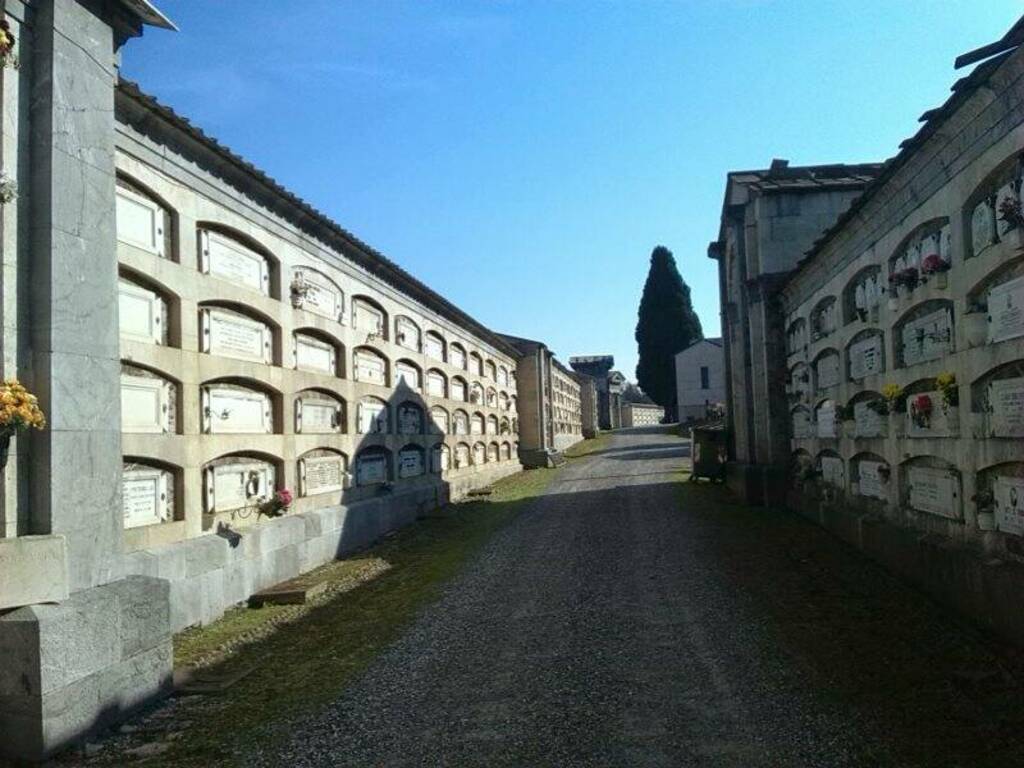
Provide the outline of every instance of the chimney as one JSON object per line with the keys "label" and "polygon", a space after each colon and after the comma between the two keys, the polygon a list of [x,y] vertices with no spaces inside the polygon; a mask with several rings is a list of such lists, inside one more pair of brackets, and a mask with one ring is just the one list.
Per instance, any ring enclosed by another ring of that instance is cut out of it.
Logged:
{"label": "chimney", "polygon": [[771,160],[770,170],[775,171],[783,170],[787,169],[789,165],[789,161],[787,159],[775,158]]}

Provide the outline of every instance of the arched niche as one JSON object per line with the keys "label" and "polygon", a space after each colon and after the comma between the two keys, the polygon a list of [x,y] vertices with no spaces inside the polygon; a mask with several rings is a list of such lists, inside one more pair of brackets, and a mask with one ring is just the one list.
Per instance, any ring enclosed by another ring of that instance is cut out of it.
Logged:
{"label": "arched niche", "polygon": [[486,462],[486,445],[482,442],[477,442],[473,444],[472,463],[475,466],[483,466]]}
{"label": "arched niche", "polygon": [[968,313],[963,316],[968,344],[973,347],[996,343],[1024,336],[1024,314],[1020,311],[1024,303],[1024,254],[1008,258],[973,286],[967,294]]}
{"label": "arched niche", "polygon": [[277,282],[279,263],[270,250],[250,236],[229,226],[212,222],[200,222],[197,227],[197,235],[199,243],[199,269],[202,273],[225,280],[237,287],[243,287],[267,296],[280,297]]}
{"label": "arched niche", "polygon": [[412,351],[419,352],[421,348],[422,333],[420,327],[411,317],[400,315],[395,318],[395,343],[399,346]]}
{"label": "arched niche", "polygon": [[181,417],[179,412],[180,394],[180,383],[158,370],[131,362],[122,361],[120,376],[121,406],[121,430],[126,433],[163,434],[178,434]]}
{"label": "arched niche", "polygon": [[446,375],[440,369],[432,368],[427,371],[426,378],[426,391],[428,395],[440,398],[446,398],[448,395],[448,381]]}
{"label": "arched niche", "polygon": [[470,385],[469,392],[469,401],[478,405],[485,405],[485,391],[482,385],[478,382],[473,381]]}
{"label": "arched niche", "polygon": [[344,453],[330,448],[318,448],[302,454],[298,459],[297,470],[300,496],[305,497],[323,494],[340,492],[346,488],[348,475],[348,458]]}
{"label": "arched niche", "polygon": [[256,452],[240,452],[222,456],[203,465],[204,491],[204,511],[208,516],[228,512],[239,514],[244,518],[257,515],[259,503],[269,499],[277,489],[280,462],[276,457]]}
{"label": "arched niche", "polygon": [[398,451],[398,464],[397,471],[399,479],[407,479],[419,476],[425,474],[426,468],[425,451],[421,446],[414,444],[407,444]]}
{"label": "arched niche", "polygon": [[481,378],[484,374],[483,365],[483,357],[476,351],[471,351],[468,356],[469,368],[470,373]]}
{"label": "arched niche", "polygon": [[280,431],[278,415],[280,394],[262,381],[240,377],[227,377],[205,381],[200,388],[201,430],[206,434],[272,434]]}
{"label": "arched niche", "polygon": [[498,400],[497,391],[492,387],[488,387],[486,391],[486,403],[489,408],[498,408]]}
{"label": "arched niche", "polygon": [[296,370],[308,371],[333,376],[344,377],[344,345],[336,338],[318,329],[312,328],[300,328],[293,332],[293,363]]}
{"label": "arched niche", "polygon": [[858,382],[869,376],[876,375],[886,370],[885,357],[884,333],[880,329],[870,328],[859,332],[852,338],[845,350],[846,366],[846,373],[848,380]]}
{"label": "arched niche", "polygon": [[289,288],[290,300],[294,308],[304,310],[345,325],[344,291],[335,281],[319,270],[308,266],[293,267]]}
{"label": "arched niche", "polygon": [[374,486],[388,483],[392,478],[391,463],[391,454],[387,449],[381,446],[369,446],[360,450],[355,459],[355,473],[356,485],[360,487]]}
{"label": "arched niche", "polygon": [[406,401],[399,405],[397,411],[397,430],[398,434],[407,435],[417,435],[425,433],[424,414],[423,410],[417,403],[410,401]]}
{"label": "arched niche", "polygon": [[467,443],[461,442],[455,446],[455,469],[462,469],[471,466],[471,451],[470,447]]}
{"label": "arched niche", "polygon": [[366,295],[354,295],[351,302],[352,310],[352,326],[355,331],[366,334],[365,338],[367,343],[388,339],[388,314],[378,302]]}
{"label": "arched niche", "polygon": [[884,501],[889,498],[889,488],[891,473],[891,469],[886,459],[879,455],[867,452],[862,452],[855,455],[850,462],[850,488],[855,495]]}
{"label": "arched niche", "polygon": [[128,175],[117,172],[115,206],[117,241],[123,244],[172,261],[178,261],[177,236],[178,217],[176,211],[169,203],[150,188]]}
{"label": "arched niche", "polygon": [[509,382],[509,374],[508,369],[503,365],[499,365],[497,371],[497,383],[503,387],[508,386]]}
{"label": "arched niche", "polygon": [[459,435],[469,435],[470,423],[469,415],[465,410],[457,409],[452,414],[452,434]]}
{"label": "arched niche", "polygon": [[852,277],[843,290],[842,297],[843,319],[845,325],[858,320],[862,322],[872,321],[877,322],[881,303],[885,288],[880,266],[875,263],[860,270]]}
{"label": "arched niche", "polygon": [[955,520],[961,520],[963,516],[962,506],[960,473],[955,466],[938,457],[925,455],[913,457],[904,461],[900,466],[900,503],[909,510]]}
{"label": "arched niche", "polygon": [[487,416],[486,427],[486,432],[490,435],[497,435],[499,432],[499,424],[498,417],[494,414]]}
{"label": "arched niche", "polygon": [[466,380],[460,376],[452,376],[450,382],[450,396],[453,401],[465,402],[468,400],[468,386]]}
{"label": "arched niche", "polygon": [[273,364],[281,358],[277,343],[278,328],[270,319],[250,308],[230,302],[210,301],[199,304],[200,350],[207,354],[258,363]]}
{"label": "arched niche", "polygon": [[789,369],[787,387],[787,395],[791,405],[793,405],[803,400],[809,399],[812,391],[811,376],[811,368],[805,362],[798,362]]}
{"label": "arched niche", "polygon": [[431,419],[434,429],[434,431],[443,435],[450,433],[450,416],[447,410],[440,406],[433,406],[430,411],[431,415]]}
{"label": "arched niche", "polygon": [[896,355],[896,367],[906,367],[945,357],[955,350],[955,337],[953,315],[953,302],[946,300],[932,300],[920,303],[909,309],[893,326],[893,336]]}
{"label": "arched niche", "polygon": [[481,435],[485,433],[485,420],[484,415],[480,412],[473,412],[470,417],[470,434],[477,435]]}
{"label": "arched niche", "polygon": [[165,346],[180,346],[179,318],[180,314],[180,303],[178,297],[161,284],[122,266],[119,270],[118,289],[119,323],[119,335],[122,340]]}
{"label": "arched niche", "polygon": [[296,394],[295,401],[295,432],[301,434],[340,434],[347,431],[346,404],[343,398],[331,391],[316,389],[305,389]]}
{"label": "arched niche", "polygon": [[410,389],[417,392],[421,390],[422,372],[418,365],[413,361],[406,359],[401,359],[396,362],[395,367],[395,387],[399,386],[403,384]]}
{"label": "arched niche", "polygon": [[1011,230],[1010,223],[1001,212],[1001,207],[1012,201],[1020,202],[1022,181],[1024,177],[1024,153],[1017,152],[997,165],[968,197],[964,209],[964,215],[968,257],[978,257],[1007,238]]}
{"label": "arched niche", "polygon": [[424,354],[431,359],[441,362],[445,362],[447,358],[445,337],[437,331],[428,331],[424,336]]}
{"label": "arched niche", "polygon": [[815,405],[814,412],[815,434],[818,438],[825,439],[834,439],[838,437],[838,432],[839,426],[837,416],[837,405],[834,399],[826,398],[821,400]]}
{"label": "arched niche", "polygon": [[509,396],[504,392],[500,392],[498,396],[498,408],[502,411],[506,411],[510,410],[511,405]]}
{"label": "arched niche", "polygon": [[802,405],[794,408],[790,411],[791,421],[791,429],[793,438],[798,439],[804,439],[811,438],[814,434],[813,430],[810,409]]}
{"label": "arched niche", "polygon": [[986,371],[970,384],[971,402],[971,410],[983,424],[983,436],[991,438],[1008,438],[1017,439],[1024,438],[1024,359],[1009,362]]}
{"label": "arched niche", "polygon": [[465,347],[460,342],[452,342],[449,346],[449,364],[457,369],[464,370],[467,368],[467,356]]}
{"label": "arched niche", "polygon": [[511,445],[507,442],[503,442],[501,445],[501,461],[507,461],[511,460],[512,453],[511,450]]}
{"label": "arched niche", "polygon": [[846,468],[845,461],[837,452],[830,450],[820,451],[815,460],[815,464],[821,475],[821,481],[825,484],[841,491],[846,491]]}
{"label": "arched niche", "polygon": [[852,408],[854,425],[854,437],[866,439],[886,437],[888,433],[888,404],[879,392],[871,390],[862,390],[853,396],[847,406]]}
{"label": "arched niche", "polygon": [[451,469],[451,449],[446,445],[442,443],[437,443],[431,449],[431,471],[436,474],[442,473]]}
{"label": "arched niche", "polygon": [[833,333],[838,327],[838,304],[835,296],[827,296],[818,301],[810,313],[809,325],[811,342],[817,341]]}
{"label": "arched niche", "polygon": [[493,360],[487,360],[485,363],[484,370],[485,376],[492,381],[497,382],[498,378],[497,365]]}
{"label": "arched niche", "polygon": [[487,463],[497,463],[500,459],[500,453],[499,444],[496,442],[492,442],[487,444]]}
{"label": "arched niche", "polygon": [[389,409],[387,404],[384,400],[374,397],[363,397],[357,405],[357,433],[362,434],[387,434],[389,430]]}
{"label": "arched niche", "polygon": [[387,386],[390,380],[388,360],[385,355],[373,347],[362,346],[353,349],[353,377],[355,381],[383,386]]}
{"label": "arched niche", "polygon": [[121,497],[124,529],[128,529],[171,522],[183,518],[178,502],[181,495],[181,468],[151,457],[125,456],[123,460]]}
{"label": "arched niche", "polygon": [[958,395],[954,397],[953,403],[945,403],[935,378],[923,378],[910,383],[903,388],[903,396],[906,402],[906,436],[912,438],[956,437],[959,433],[959,420]]}
{"label": "arched niche", "polygon": [[500,422],[499,427],[499,434],[504,435],[511,434],[511,423],[508,417],[503,417]]}
{"label": "arched niche", "polygon": [[808,343],[807,324],[805,318],[795,318],[787,327],[787,354],[791,355],[799,353],[804,351]]}
{"label": "arched niche", "polygon": [[979,470],[976,476],[974,501],[978,524],[983,530],[996,530],[1004,534],[1020,537],[1024,535],[1024,460],[997,464]]}
{"label": "arched niche", "polygon": [[841,359],[839,351],[834,348],[830,347],[821,351],[814,359],[811,366],[814,376],[814,391],[819,392],[830,389],[839,385],[842,377],[841,370]]}
{"label": "arched niche", "polygon": [[902,283],[911,291],[918,281],[924,282],[930,279],[930,270],[937,269],[943,273],[952,266],[951,230],[948,217],[938,217],[915,227],[901,242],[889,257],[888,263],[890,276],[911,272],[915,275]]}

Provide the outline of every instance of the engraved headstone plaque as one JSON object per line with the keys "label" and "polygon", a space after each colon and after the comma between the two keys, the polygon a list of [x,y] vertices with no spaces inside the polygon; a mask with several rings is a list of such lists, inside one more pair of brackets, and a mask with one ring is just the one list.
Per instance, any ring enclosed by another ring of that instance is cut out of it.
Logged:
{"label": "engraved headstone plaque", "polygon": [[142,249],[159,256],[164,256],[163,211],[155,202],[119,185],[116,191],[116,219],[117,239],[122,242]]}
{"label": "engraved headstone plaque", "polygon": [[384,360],[378,356],[365,350],[358,350],[355,355],[355,366],[356,380],[360,382],[367,382],[382,385],[386,385],[386,365]]}
{"label": "engraved headstone plaque", "polygon": [[820,459],[820,464],[823,482],[837,488],[841,489],[845,488],[845,464],[842,458],[834,456],[822,456]]}
{"label": "engraved headstone plaque", "polygon": [[874,498],[885,500],[887,496],[882,480],[881,468],[886,465],[882,462],[862,460],[857,465],[858,474],[857,491],[859,495]]}
{"label": "engraved headstone plaque", "polygon": [[808,409],[800,408],[792,412],[792,420],[793,438],[802,439],[811,437],[812,433],[810,415]]}
{"label": "engraved headstone plaque", "polygon": [[216,465],[207,471],[207,489],[208,495],[207,508],[209,512],[221,512],[257,504],[259,500],[268,498],[273,491],[275,479],[274,465],[258,460],[250,460]]}
{"label": "engraved headstone plaque", "polygon": [[850,375],[853,380],[860,380],[868,376],[883,372],[883,358],[882,339],[881,335],[873,335],[853,343],[849,348],[850,364]]}
{"label": "engraved headstone plaque", "polygon": [[838,385],[841,379],[840,370],[840,359],[838,353],[829,353],[820,357],[815,364],[817,379],[817,385],[819,389],[825,389]]}
{"label": "engraved headstone plaque", "polygon": [[875,411],[867,402],[863,401],[854,404],[855,437],[863,438],[884,437],[887,432],[887,418]]}
{"label": "engraved headstone plaque", "polygon": [[312,495],[343,490],[345,469],[343,456],[337,454],[305,457],[301,459],[300,475],[303,483],[303,495]]}
{"label": "engraved headstone plaque", "polygon": [[427,373],[427,391],[429,395],[437,397],[444,397],[445,393],[445,379],[440,373],[432,372]]}
{"label": "engraved headstone plaque", "polygon": [[358,421],[359,433],[363,434],[378,433],[387,433],[387,410],[385,404],[374,401],[364,401],[358,405]]}
{"label": "engraved headstone plaque", "polygon": [[994,499],[994,514],[996,522],[996,529],[1002,532],[1019,536],[1024,535],[1024,478],[999,476],[995,478],[992,487]]}
{"label": "engraved headstone plaque", "polygon": [[324,434],[341,432],[341,406],[337,402],[326,399],[304,396],[298,401],[297,412],[297,432],[308,434]]}
{"label": "engraved headstone plaque", "polygon": [[271,359],[271,349],[272,335],[271,330],[266,324],[230,311],[218,308],[203,309],[204,350],[210,354],[239,359],[269,363]]}
{"label": "engraved headstone plaque", "polygon": [[457,435],[464,435],[469,433],[469,420],[467,415],[464,412],[458,411],[453,415],[453,433]]}
{"label": "engraved headstone plaque", "polygon": [[358,330],[379,335],[383,334],[384,328],[384,317],[382,312],[376,308],[362,300],[357,299],[352,302],[353,308],[353,326]]}
{"label": "engraved headstone plaque", "polygon": [[405,478],[418,476],[424,473],[422,452],[418,449],[408,448],[399,451],[399,466],[398,470],[400,478]]}
{"label": "engraved headstone plaque", "polygon": [[205,431],[212,434],[223,433],[273,433],[271,402],[269,395],[262,392],[229,385],[210,385],[203,389],[203,411]]}
{"label": "engraved headstone plaque", "polygon": [[433,359],[440,361],[444,361],[444,348],[442,340],[433,334],[429,333],[425,336],[424,351],[427,356]]}
{"label": "engraved headstone plaque", "polygon": [[959,483],[957,477],[949,470],[927,467],[913,467],[908,467],[907,474],[909,489],[909,506],[916,510],[952,519],[960,519]]}
{"label": "engraved headstone plaque", "polygon": [[940,309],[907,322],[903,327],[901,335],[903,359],[905,366],[943,357],[953,350],[952,312],[948,309]]}
{"label": "engraved headstone plaque", "polygon": [[451,399],[464,402],[466,399],[466,387],[464,382],[460,379],[452,379],[450,387],[451,389]]}
{"label": "engraved headstone plaque", "polygon": [[486,429],[487,434],[497,435],[498,431],[498,421],[496,416],[490,416],[487,418]]}
{"label": "engraved headstone plaque", "polygon": [[138,376],[121,373],[121,397],[122,431],[134,433],[162,433],[169,432],[170,420],[169,407],[170,403],[169,390],[171,383],[155,377]]}
{"label": "engraved headstone plaque", "polygon": [[247,287],[265,294],[269,294],[269,268],[265,257],[236,241],[217,232],[203,231],[202,236],[203,257],[202,262],[204,272],[230,281],[235,284]]}
{"label": "engraved headstone plaque", "polygon": [[139,465],[127,465],[122,472],[122,504],[125,529],[160,523],[170,520],[172,515],[169,493],[172,481],[170,473],[158,468]]}
{"label": "engraved headstone plaque", "polygon": [[367,485],[386,482],[387,478],[387,473],[386,458],[383,454],[375,453],[361,455],[357,464],[357,483],[360,485]]}
{"label": "engraved headstone plaque", "polygon": [[976,256],[993,243],[995,220],[994,210],[988,200],[983,200],[974,209],[971,220],[972,249]]}
{"label": "engraved headstone plaque", "polygon": [[991,426],[991,435],[995,437],[1024,437],[1024,378],[995,379],[988,384],[988,401],[991,414],[990,422]]}
{"label": "engraved headstone plaque", "polygon": [[133,340],[153,344],[163,344],[164,304],[159,294],[120,278],[118,282],[119,294],[119,331],[121,336]]}
{"label": "engraved headstone plaque", "polygon": [[989,342],[993,343],[1024,335],[1024,277],[1018,277],[993,287],[988,294],[989,336]]}
{"label": "engraved headstone plaque", "polygon": [[343,293],[329,279],[312,270],[300,269],[294,272],[295,280],[303,285],[305,293],[301,298],[301,308],[305,310],[333,320],[338,321],[343,317]]}
{"label": "engraved headstone plaque", "polygon": [[333,375],[336,371],[336,352],[334,346],[314,337],[304,334],[295,334],[295,356],[297,369],[324,373]]}

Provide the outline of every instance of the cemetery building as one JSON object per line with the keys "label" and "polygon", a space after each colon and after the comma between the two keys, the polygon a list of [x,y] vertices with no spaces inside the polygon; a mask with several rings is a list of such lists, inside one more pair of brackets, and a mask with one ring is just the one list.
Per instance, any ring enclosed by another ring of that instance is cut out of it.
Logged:
{"label": "cemetery building", "polygon": [[621,394],[626,382],[621,373],[613,372],[614,360],[613,355],[587,355],[569,357],[570,367],[578,373],[590,376],[594,379],[597,391],[598,423],[599,429],[614,429],[621,426],[620,408],[621,404]]}
{"label": "cemetery building", "polygon": [[[804,255],[794,248],[787,255],[796,267],[775,286],[770,299],[781,315],[780,341],[766,345],[767,396],[758,395],[758,382],[745,382],[733,368],[728,400],[737,458],[787,471],[788,503],[937,597],[1016,641],[1024,640],[1024,617],[1018,605],[1024,582],[1024,444],[1024,224],[1020,197],[1024,174],[1024,18],[999,41],[959,57],[955,65],[972,69],[955,83],[948,101],[922,115],[920,128]],[[718,256],[723,268],[723,326],[727,342],[742,343],[744,329],[731,323],[743,290],[728,270],[735,246],[720,239]]]}
{"label": "cemetery building", "polygon": [[644,403],[628,402],[621,405],[621,427],[633,427],[657,425],[661,423],[665,415],[665,408],[652,403]]}
{"label": "cemetery building", "polygon": [[698,340],[685,349],[678,352],[675,357],[675,369],[677,408],[679,422],[700,420],[708,417],[717,405],[725,402],[725,381],[723,343],[721,337]]}
{"label": "cemetery building", "polygon": [[596,437],[599,431],[597,381],[592,377],[584,374],[576,373],[574,375],[580,386],[581,422],[582,436],[587,439]]}
{"label": "cemetery building", "polygon": [[554,353],[542,342],[502,334],[500,339],[519,352],[517,363],[520,459],[525,466],[533,467],[552,466],[560,462],[560,452],[583,439],[583,422],[581,385],[573,373],[557,360]]}
{"label": "cemetery building", "polygon": [[[2,339],[4,376],[16,375],[37,395],[49,422],[46,430],[14,438],[0,497],[0,747],[1,756],[38,759],[170,690],[172,632],[214,619],[255,592],[364,545],[452,498],[519,470],[518,349],[222,145],[118,75],[118,49],[147,25],[172,26],[147,0],[8,0],[4,9],[22,66],[2,68],[2,166],[17,192],[0,209],[4,262]],[[580,438],[579,385],[558,365],[548,376],[550,433],[561,446]],[[265,516],[284,489],[295,498],[280,518]]]}

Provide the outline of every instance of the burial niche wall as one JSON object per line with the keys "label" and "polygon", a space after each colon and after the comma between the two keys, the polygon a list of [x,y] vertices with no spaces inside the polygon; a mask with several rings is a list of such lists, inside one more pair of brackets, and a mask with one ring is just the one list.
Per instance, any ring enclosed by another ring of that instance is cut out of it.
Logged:
{"label": "burial niche wall", "polygon": [[327,448],[318,448],[302,454],[298,460],[297,475],[299,483],[299,494],[304,497],[343,491],[347,484],[348,460],[344,453]]}
{"label": "burial niche wall", "polygon": [[908,310],[893,327],[893,334],[898,367],[908,367],[920,363],[943,358],[955,350],[955,342],[952,301],[944,300],[930,300],[917,305]]}
{"label": "burial niche wall", "polygon": [[849,324],[856,321],[867,322],[878,322],[882,297],[885,290],[879,265],[875,264],[860,270],[850,281],[844,289],[842,302],[844,323]]}
{"label": "burial niche wall", "polygon": [[344,348],[340,341],[319,330],[303,328],[293,332],[293,356],[294,366],[296,370],[318,373],[330,376],[343,377]]}
{"label": "burial niche wall", "polygon": [[290,298],[293,308],[300,309],[344,325],[346,321],[344,302],[344,292],[337,283],[318,270],[308,266],[300,266],[293,269],[289,289]]}
{"label": "burial niche wall", "polygon": [[966,229],[969,233],[968,242],[970,246],[968,253],[969,258],[985,255],[991,251],[999,251],[1002,244],[1007,243],[1012,247],[1019,247],[1021,240],[1020,228],[1013,226],[1012,216],[1006,215],[1015,205],[1020,207],[1022,182],[1024,178],[1024,154],[1017,154],[1001,163],[978,187],[970,196],[965,207]]}
{"label": "burial niche wall", "polygon": [[995,344],[1024,336],[1024,256],[1015,256],[1002,263],[968,292],[967,301],[969,313],[962,317],[966,327],[965,333],[969,348]]}
{"label": "burial niche wall", "polygon": [[122,362],[120,383],[121,391],[121,417],[122,431],[127,433],[176,434],[181,421],[178,411],[180,399],[180,385],[158,371],[129,362]]}
{"label": "burial niche wall", "polygon": [[271,365],[280,359],[276,344],[277,329],[269,320],[250,309],[227,303],[203,302],[199,308],[200,350],[205,354]]}
{"label": "burial niche wall", "polygon": [[200,224],[197,231],[199,242],[199,268],[202,273],[225,280],[238,287],[243,287],[266,296],[280,297],[272,278],[277,276],[278,262],[267,249],[248,236],[224,226],[207,222]]}
{"label": "burial niche wall", "polygon": [[295,399],[295,432],[301,434],[341,434],[346,432],[345,400],[334,393],[323,390],[307,389],[299,392]]}
{"label": "burial niche wall", "polygon": [[940,517],[953,520],[963,520],[960,473],[955,467],[939,457],[931,456],[917,456],[904,461],[900,467],[900,498],[902,506],[911,511]]}
{"label": "burial niche wall", "polygon": [[208,381],[200,387],[200,399],[202,431],[207,434],[271,434],[276,432],[275,404],[278,394],[261,383],[246,379],[231,378]]}
{"label": "burial niche wall", "polygon": [[994,368],[980,376],[971,384],[971,402],[972,420],[980,426],[975,437],[1020,439],[1024,437],[1024,360],[1017,360]]}
{"label": "burial niche wall", "polygon": [[126,529],[171,522],[182,517],[178,508],[180,468],[147,457],[124,457],[122,472],[122,498],[123,524]]}
{"label": "burial niche wall", "polygon": [[271,497],[277,488],[277,481],[280,475],[277,458],[253,453],[235,453],[218,458],[203,466],[204,492],[204,512],[208,516],[230,513],[243,519],[258,517],[258,505]]}
{"label": "burial niche wall", "polygon": [[173,340],[176,345],[180,344],[178,333],[171,333],[172,308],[176,312],[179,303],[166,289],[121,267],[118,282],[119,333],[121,340],[164,346],[170,345]]}
{"label": "burial niche wall", "polygon": [[176,243],[177,217],[172,207],[164,200],[142,184],[119,173],[116,182],[116,230],[118,242],[161,258],[178,261]]}
{"label": "burial niche wall", "polygon": [[865,329],[855,335],[846,348],[846,366],[847,376],[850,381],[859,382],[869,376],[876,375],[885,371],[884,333],[878,329]]}

